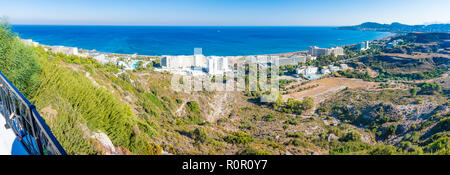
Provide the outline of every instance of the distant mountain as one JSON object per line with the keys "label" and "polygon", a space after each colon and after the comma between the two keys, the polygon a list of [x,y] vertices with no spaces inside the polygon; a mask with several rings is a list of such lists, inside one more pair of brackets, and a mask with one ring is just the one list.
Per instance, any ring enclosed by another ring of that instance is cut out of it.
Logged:
{"label": "distant mountain", "polygon": [[418,43],[429,43],[433,42],[444,43],[444,44],[448,43],[447,40],[450,40],[450,33],[436,33],[430,32],[428,33],[409,33],[405,35],[401,35],[393,38],[391,39],[394,40],[401,39],[407,42]]}
{"label": "distant mountain", "polygon": [[359,25],[353,26],[348,26],[338,27],[335,29],[342,30],[349,30],[370,31],[378,31],[387,32],[400,33],[421,32],[450,32],[450,24],[442,24],[420,25],[408,25],[395,22],[391,24],[383,24],[372,22],[367,22]]}

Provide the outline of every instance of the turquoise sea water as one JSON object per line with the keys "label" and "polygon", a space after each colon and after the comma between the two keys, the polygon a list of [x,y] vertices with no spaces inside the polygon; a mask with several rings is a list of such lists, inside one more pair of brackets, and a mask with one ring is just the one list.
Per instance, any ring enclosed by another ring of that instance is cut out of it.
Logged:
{"label": "turquoise sea water", "polygon": [[13,30],[22,38],[27,39],[31,39],[45,45],[58,45],[69,46],[104,52],[131,54],[137,53],[141,55],[192,55],[194,52],[194,48],[202,48],[204,55],[230,56],[243,55],[272,54],[307,50],[309,46],[328,47],[352,44],[363,41],[382,38],[391,35],[388,33],[379,32],[335,30],[331,27],[202,27],[160,26],[63,26],[41,25],[14,25]]}

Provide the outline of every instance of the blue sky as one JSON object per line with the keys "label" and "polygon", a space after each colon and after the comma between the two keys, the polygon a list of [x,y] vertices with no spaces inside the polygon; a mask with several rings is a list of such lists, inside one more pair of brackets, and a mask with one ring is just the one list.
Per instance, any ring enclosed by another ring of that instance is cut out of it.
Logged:
{"label": "blue sky", "polygon": [[9,21],[14,24],[52,24],[75,25],[153,25],[234,26],[326,26],[353,25],[368,21],[384,23],[399,22],[409,24],[450,23],[450,0],[310,0],[306,1],[302,0],[0,0],[0,15],[9,17]]}

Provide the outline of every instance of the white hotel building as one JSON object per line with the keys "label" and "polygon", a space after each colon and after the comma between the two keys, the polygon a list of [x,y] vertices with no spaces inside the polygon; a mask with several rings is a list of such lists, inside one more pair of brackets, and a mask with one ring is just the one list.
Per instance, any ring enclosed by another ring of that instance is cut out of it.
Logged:
{"label": "white hotel building", "polygon": [[207,69],[208,73],[214,75],[219,74],[223,74],[229,70],[228,67],[228,61],[227,57],[223,57],[212,56],[208,57],[207,58]]}
{"label": "white hotel building", "polygon": [[50,46],[52,52],[55,53],[63,53],[67,55],[79,55],[78,50],[79,49],[75,47],[71,47],[57,46]]}
{"label": "white hotel building", "polygon": [[228,58],[226,57],[212,56],[205,57],[204,55],[193,55],[187,56],[184,55],[180,56],[162,56],[161,62],[162,68],[170,71],[171,70],[175,70],[175,71],[184,69],[187,70],[195,70],[197,71],[202,69],[206,69],[208,73],[214,75],[218,74],[222,74],[227,71],[229,71],[228,66]]}
{"label": "white hotel building", "polygon": [[309,55],[316,57],[322,55],[329,55],[333,53],[335,56],[344,55],[344,51],[342,47],[324,48],[320,48],[315,46],[311,46],[309,49]]}

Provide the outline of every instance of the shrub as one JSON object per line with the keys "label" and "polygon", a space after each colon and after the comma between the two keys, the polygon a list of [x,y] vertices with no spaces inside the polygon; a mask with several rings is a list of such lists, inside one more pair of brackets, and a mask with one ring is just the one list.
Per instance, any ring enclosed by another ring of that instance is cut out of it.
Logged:
{"label": "shrub", "polygon": [[426,83],[421,85],[421,93],[423,94],[427,94],[442,93],[443,91],[441,85],[436,83]]}
{"label": "shrub", "polygon": [[370,155],[392,155],[396,153],[396,148],[394,146],[388,145],[378,145],[380,146],[376,146],[370,151],[369,152]]}
{"label": "shrub", "polygon": [[196,142],[206,143],[209,138],[209,137],[205,129],[201,127],[199,127],[194,130],[192,134],[193,138]]}
{"label": "shrub", "polygon": [[0,21],[0,70],[23,95],[28,98],[32,98],[36,90],[40,83],[39,77],[40,69],[41,69],[36,59],[38,58],[37,52],[30,46],[25,46],[10,30],[9,24],[4,21]]}
{"label": "shrub", "polygon": [[450,137],[442,137],[427,146],[427,150],[432,153],[440,152],[442,151],[447,153],[450,148]]}
{"label": "shrub", "polygon": [[370,148],[370,145],[366,143],[360,142],[346,142],[330,150],[330,154],[334,155],[337,154],[348,154],[360,152],[364,153],[364,151]]}
{"label": "shrub", "polygon": [[269,114],[264,116],[263,117],[264,120],[270,122],[268,121],[272,121],[275,120],[275,116],[273,114]]}
{"label": "shrub", "polygon": [[296,146],[307,147],[309,147],[311,144],[301,139],[297,139],[298,138],[294,139],[291,139],[289,142],[289,144]]}
{"label": "shrub", "polygon": [[244,149],[237,154],[244,155],[272,155],[275,153],[272,153],[272,152],[261,149],[251,148],[253,147],[248,147]]}
{"label": "shrub", "polygon": [[302,138],[306,136],[302,133],[300,132],[299,132],[295,133],[287,133],[287,137],[298,138]]}
{"label": "shrub", "polygon": [[439,126],[442,131],[450,131],[450,117],[446,117],[446,118],[441,119],[437,125],[438,126]]}
{"label": "shrub", "polygon": [[232,133],[233,134],[225,137],[224,136],[224,140],[229,143],[236,144],[246,144],[252,142],[253,140],[250,136],[249,134],[240,131],[236,131]]}
{"label": "shrub", "polygon": [[294,118],[290,118],[284,122],[287,124],[292,125],[297,125],[298,123]]}
{"label": "shrub", "polygon": [[387,136],[394,135],[397,131],[397,125],[393,124],[391,126],[390,124],[386,130],[386,134]]}
{"label": "shrub", "polygon": [[[36,103],[37,106],[42,108],[45,102],[53,102],[53,104],[57,104],[65,102],[85,120],[89,129],[94,130],[100,130],[106,133],[115,146],[121,146],[137,154],[151,154],[158,153],[158,146],[150,142],[149,138],[157,133],[153,128],[147,125],[138,125],[138,122],[134,116],[129,105],[120,101],[117,97],[112,95],[109,91],[95,86],[87,77],[73,70],[65,68],[45,59],[39,59],[43,69],[40,74],[41,83],[34,97],[31,101]],[[57,133],[64,128],[52,128]],[[147,132],[135,132],[133,128],[139,129]],[[79,144],[73,139],[70,144]],[[64,133],[70,132],[66,130]],[[75,129],[74,127],[67,127]]]}
{"label": "shrub", "polygon": [[188,109],[188,111],[195,114],[200,114],[199,104],[195,101],[190,101],[187,103]]}
{"label": "shrub", "polygon": [[361,134],[360,134],[356,131],[353,130],[349,132],[345,134],[346,135],[342,138],[340,140],[344,142],[357,142],[361,140]]}

